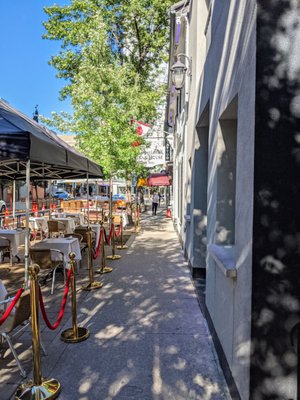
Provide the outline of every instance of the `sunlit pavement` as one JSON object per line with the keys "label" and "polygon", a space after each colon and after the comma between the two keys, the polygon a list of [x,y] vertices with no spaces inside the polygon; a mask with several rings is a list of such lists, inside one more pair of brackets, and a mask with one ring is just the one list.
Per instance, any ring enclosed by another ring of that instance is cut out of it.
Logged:
{"label": "sunlit pavement", "polygon": [[[130,247],[126,250],[117,250],[117,254],[122,254],[122,259],[108,262],[113,268],[113,272],[101,277],[105,284],[101,289],[89,292],[80,290],[82,281],[86,279],[87,270],[81,270],[78,279],[78,325],[87,327],[91,335],[86,341],[75,344],[66,344],[60,340],[60,332],[72,326],[70,306],[59,330],[52,332],[41,323],[42,337],[49,355],[42,357],[43,376],[57,379],[63,385],[59,400],[193,400],[224,400],[230,398],[213,346],[204,317],[201,312],[190,273],[184,259],[171,219],[165,217],[165,210],[159,210],[155,217],[149,212],[143,214],[140,232],[129,239]],[[13,359],[8,357],[10,361],[8,367],[2,360],[0,365],[4,374],[0,380],[0,400],[13,399],[13,393],[21,379],[16,369]],[[57,317],[62,294],[62,284],[60,290],[56,288],[54,297],[50,298],[51,306],[48,311],[53,321]],[[22,354],[25,369],[30,372],[31,364],[28,348]],[[95,275],[95,279],[100,279],[99,275]],[[22,349],[25,344],[18,344]]]}

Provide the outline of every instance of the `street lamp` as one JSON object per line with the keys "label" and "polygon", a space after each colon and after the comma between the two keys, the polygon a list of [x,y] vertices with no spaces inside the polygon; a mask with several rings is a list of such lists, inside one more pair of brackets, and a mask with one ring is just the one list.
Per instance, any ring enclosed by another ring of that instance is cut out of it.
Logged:
{"label": "street lamp", "polygon": [[[177,59],[178,60],[174,63],[170,69],[171,71],[171,76],[172,82],[175,87],[176,90],[181,90],[184,84],[186,74],[188,74],[188,76],[191,76],[191,61],[189,57],[182,53],[176,55]],[[188,67],[178,59],[183,56],[188,62]]]}

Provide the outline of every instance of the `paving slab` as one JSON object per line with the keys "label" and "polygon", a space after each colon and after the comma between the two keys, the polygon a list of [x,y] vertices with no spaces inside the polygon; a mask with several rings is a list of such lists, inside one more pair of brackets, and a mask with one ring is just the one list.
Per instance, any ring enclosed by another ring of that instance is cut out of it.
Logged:
{"label": "paving slab", "polygon": [[[41,336],[49,355],[42,357],[42,367],[43,375],[60,380],[62,387],[58,400],[231,400],[216,354],[206,321],[200,309],[194,285],[171,220],[164,217],[164,212],[160,211],[157,216],[144,214],[139,233],[133,234],[128,241],[130,247],[126,250],[116,250],[123,257],[119,260],[106,262],[114,268],[112,273],[99,276],[95,273],[95,280],[101,280],[105,283],[101,289],[88,292],[81,290],[81,285],[88,280],[88,273],[84,265],[77,276],[77,317],[79,326],[84,326],[90,331],[90,336],[86,341],[75,344],[67,344],[61,341],[60,335],[63,330],[72,326],[71,311],[68,307],[61,325],[56,331],[50,331],[41,320]],[[14,399],[14,393],[18,385],[22,380],[11,355],[7,355],[0,362],[1,373],[0,380],[0,400]],[[58,282],[53,296],[49,295],[49,287],[43,288],[48,315],[51,321],[55,320],[60,306],[63,289],[63,282]],[[30,343],[31,339],[30,330],[26,330],[17,340],[18,350],[29,378],[32,374]],[[100,265],[99,259],[94,263],[95,267]]]}

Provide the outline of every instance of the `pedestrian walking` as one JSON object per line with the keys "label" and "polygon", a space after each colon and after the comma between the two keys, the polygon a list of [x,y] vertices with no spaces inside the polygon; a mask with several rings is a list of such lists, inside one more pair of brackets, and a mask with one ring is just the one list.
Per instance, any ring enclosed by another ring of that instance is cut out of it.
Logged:
{"label": "pedestrian walking", "polygon": [[161,204],[161,198],[162,196],[160,192],[158,193],[159,201],[159,207]]}
{"label": "pedestrian walking", "polygon": [[152,198],[152,214],[155,215],[156,215],[159,202],[159,197],[157,193],[155,191]]}

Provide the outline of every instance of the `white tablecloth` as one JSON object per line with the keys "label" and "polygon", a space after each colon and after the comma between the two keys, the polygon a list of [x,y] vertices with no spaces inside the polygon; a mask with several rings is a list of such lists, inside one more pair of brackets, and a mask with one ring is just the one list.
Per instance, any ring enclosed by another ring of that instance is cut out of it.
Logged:
{"label": "white tablecloth", "polygon": [[123,228],[127,225],[129,224],[128,216],[126,212],[123,212],[122,214],[122,218]]}
{"label": "white tablecloth", "polygon": [[112,214],[114,215],[120,216],[120,218],[122,218],[123,229],[126,225],[130,224],[129,223],[128,216],[126,212],[121,212],[117,213]]}
{"label": "white tablecloth", "polygon": [[61,251],[64,255],[64,264],[65,268],[69,269],[69,255],[71,252],[75,253],[75,260],[80,262],[81,258],[81,254],[79,242],[77,238],[67,237],[69,238],[55,238],[45,239],[33,245],[32,248],[39,249],[56,249]]}
{"label": "white tablecloth", "polygon": [[[90,224],[90,228],[96,233],[96,246],[97,246],[99,239],[100,235],[101,225],[99,224]],[[77,228],[81,228],[81,227],[86,229],[89,226],[87,225],[81,225]]]}
{"label": "white tablecloth", "polygon": [[66,214],[63,212],[55,212],[50,215],[54,218],[62,218],[66,217]]}
{"label": "white tablecloth", "polygon": [[[20,245],[24,245],[25,241],[25,238],[26,230],[17,230],[13,229],[15,230],[0,230],[0,236],[4,237],[10,240],[11,244],[11,250],[12,256],[14,256],[18,255],[18,248]],[[5,241],[0,239],[0,243],[1,245],[5,245]]]}
{"label": "white tablecloth", "polygon": [[84,223],[84,214],[80,213],[77,213],[65,212],[65,217],[68,217],[73,218],[78,225],[83,225]]}
{"label": "white tablecloth", "polygon": [[75,220],[72,218],[64,218],[58,217],[60,218],[53,217],[53,220],[55,220],[59,221],[63,223],[65,227],[65,233],[73,233],[75,229]]}
{"label": "white tablecloth", "polygon": [[31,227],[35,230],[41,230],[45,232],[49,232],[48,231],[47,219],[44,217],[30,217],[29,220],[30,227]]}

